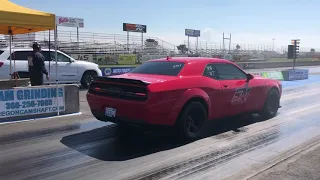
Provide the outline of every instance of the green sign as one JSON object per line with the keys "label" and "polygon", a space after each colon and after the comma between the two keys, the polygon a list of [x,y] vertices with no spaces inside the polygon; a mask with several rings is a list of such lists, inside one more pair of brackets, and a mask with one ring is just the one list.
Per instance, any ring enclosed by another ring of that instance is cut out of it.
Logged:
{"label": "green sign", "polygon": [[262,72],[261,75],[262,76],[266,78],[279,80],[283,80],[284,79],[283,76],[282,72]]}

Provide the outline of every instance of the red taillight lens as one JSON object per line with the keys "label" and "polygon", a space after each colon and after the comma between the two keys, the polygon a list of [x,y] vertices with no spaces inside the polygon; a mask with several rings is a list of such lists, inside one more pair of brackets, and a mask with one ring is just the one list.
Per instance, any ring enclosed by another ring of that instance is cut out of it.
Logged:
{"label": "red taillight lens", "polygon": [[91,89],[95,91],[100,91],[101,89],[102,88],[95,87]]}
{"label": "red taillight lens", "polygon": [[2,62],[0,62],[0,67],[2,67],[4,63]]}
{"label": "red taillight lens", "polygon": [[144,93],[135,93],[135,95],[140,96],[146,96],[146,94]]}

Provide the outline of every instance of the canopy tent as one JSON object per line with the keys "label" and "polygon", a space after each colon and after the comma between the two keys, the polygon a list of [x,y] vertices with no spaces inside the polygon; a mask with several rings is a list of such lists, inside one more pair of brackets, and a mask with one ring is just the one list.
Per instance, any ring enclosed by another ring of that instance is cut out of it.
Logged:
{"label": "canopy tent", "polygon": [[[4,34],[11,35],[28,33],[55,29],[55,15],[48,13],[35,10],[23,7],[13,3],[7,0],[0,0],[0,34]],[[12,33],[9,32],[11,28]]]}
{"label": "canopy tent", "polygon": [[[11,2],[7,0],[0,0],[0,34],[10,35],[9,41],[10,43],[10,53],[11,55],[11,47],[12,35],[29,33],[34,32],[50,30],[55,30],[54,37],[55,35],[55,52],[56,72],[58,72],[57,55],[57,46],[56,42],[57,36],[56,25],[55,18],[56,18],[54,14],[43,12],[20,6]],[[12,76],[12,67],[11,63],[12,59],[10,54],[10,75]],[[58,97],[57,99],[57,104],[58,116],[59,114],[59,108]],[[58,81],[56,81],[57,89],[57,95],[58,93]],[[14,63],[14,73],[15,71],[15,61]],[[57,78],[57,73],[56,74],[56,80]]]}

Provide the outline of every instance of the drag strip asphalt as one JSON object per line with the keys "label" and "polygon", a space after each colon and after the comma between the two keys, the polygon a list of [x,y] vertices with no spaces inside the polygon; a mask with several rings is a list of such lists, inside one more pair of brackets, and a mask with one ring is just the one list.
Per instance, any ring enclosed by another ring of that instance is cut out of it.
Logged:
{"label": "drag strip asphalt", "polygon": [[142,132],[135,130],[125,133],[118,130],[115,124],[96,121],[90,113],[85,100],[85,91],[80,92],[80,104],[83,115],[79,116],[55,118],[46,120],[0,125],[0,179],[42,179],[104,179],[112,180],[129,179],[235,179],[241,179],[246,177],[254,171],[253,167],[262,167],[268,160],[273,160],[289,150],[308,142],[320,136],[320,122],[318,116],[320,89],[319,80],[315,77],[303,85],[288,83],[284,85],[283,96],[281,102],[282,107],[276,117],[268,120],[263,120],[256,116],[241,118],[226,119],[213,122],[208,127],[208,137],[195,142],[184,144],[171,137],[172,131],[158,132]]}

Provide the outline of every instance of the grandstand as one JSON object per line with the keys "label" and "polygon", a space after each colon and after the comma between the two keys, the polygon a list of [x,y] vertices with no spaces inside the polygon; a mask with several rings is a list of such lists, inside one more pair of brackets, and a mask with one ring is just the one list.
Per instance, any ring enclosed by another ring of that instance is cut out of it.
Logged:
{"label": "grandstand", "polygon": [[[129,42],[127,42],[127,35],[117,34],[94,33],[84,32],[79,32],[79,41],[76,39],[78,38],[76,32],[72,31],[58,31],[58,46],[60,50],[70,54],[132,54],[147,55],[151,57],[161,57],[169,55],[181,55],[176,45],[154,37],[144,37],[143,42],[141,36],[133,35],[129,35]],[[193,54],[198,56],[211,57],[227,53],[236,57],[238,56],[247,60],[252,59],[261,59],[268,60],[272,58],[286,58],[287,47],[275,48],[271,46],[238,44],[231,44],[230,50],[227,50],[222,47],[222,43],[215,43],[203,42],[199,41],[197,49],[195,43],[191,42],[190,45],[190,49],[186,51],[189,55]],[[36,33],[35,39],[45,46],[49,46],[49,31]],[[29,34],[26,39],[20,38],[16,38],[12,41],[14,46],[30,46],[31,42]],[[310,48],[300,48],[300,57],[310,58],[314,56],[318,56],[316,52],[310,52]],[[8,38],[0,38],[0,48],[8,46]],[[50,32],[51,47],[53,47],[53,31]],[[185,41],[184,44],[188,44]]]}

